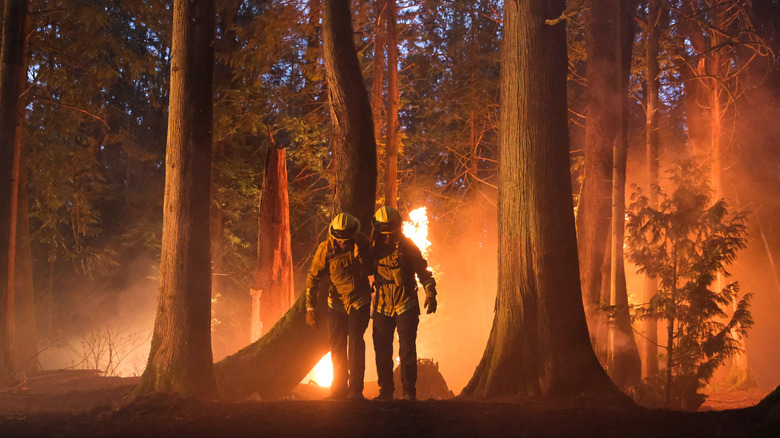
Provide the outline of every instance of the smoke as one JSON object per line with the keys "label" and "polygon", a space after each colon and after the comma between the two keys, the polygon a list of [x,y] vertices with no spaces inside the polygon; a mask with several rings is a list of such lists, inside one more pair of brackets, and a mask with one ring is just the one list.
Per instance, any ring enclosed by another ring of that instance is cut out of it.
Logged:
{"label": "smoke", "polygon": [[[48,336],[42,336],[39,342],[39,359],[42,369],[86,369],[99,370],[107,375],[124,377],[140,375],[144,370],[150,348],[157,300],[158,282],[156,276],[155,261],[148,258],[138,258],[124,266],[121,279],[98,281],[82,279],[79,284],[70,284],[59,291],[51,318],[53,328]],[[39,328],[48,316],[39,312]]]}

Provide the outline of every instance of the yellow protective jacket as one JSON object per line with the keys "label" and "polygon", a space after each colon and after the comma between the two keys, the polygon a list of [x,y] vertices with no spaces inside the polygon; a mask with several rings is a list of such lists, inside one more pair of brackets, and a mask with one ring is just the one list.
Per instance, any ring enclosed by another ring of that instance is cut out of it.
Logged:
{"label": "yellow protective jacket", "polygon": [[435,281],[431,272],[427,267],[427,262],[423,257],[420,250],[411,239],[401,235],[398,241],[387,244],[376,242],[373,249],[377,264],[375,279],[376,291],[373,304],[374,311],[389,316],[395,316],[411,309],[419,313],[419,303],[417,295],[417,284],[415,274],[423,286],[427,296],[436,296]]}
{"label": "yellow protective jacket", "polygon": [[358,233],[354,238],[354,244],[350,250],[342,250],[331,237],[319,245],[307,275],[306,286],[306,301],[307,309],[315,309],[317,305],[317,295],[321,281],[327,274],[333,285],[330,289],[328,299],[329,306],[333,309],[349,313],[351,309],[358,309],[370,303],[371,290],[368,276],[373,274],[374,262],[370,241],[364,234]]}

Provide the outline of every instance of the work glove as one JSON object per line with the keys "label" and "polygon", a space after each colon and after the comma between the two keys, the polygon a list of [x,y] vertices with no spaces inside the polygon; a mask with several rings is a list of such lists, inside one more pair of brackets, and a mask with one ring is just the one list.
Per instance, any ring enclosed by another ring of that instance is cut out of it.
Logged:
{"label": "work glove", "polygon": [[431,295],[430,296],[426,296],[426,298],[424,304],[424,308],[426,309],[426,313],[428,314],[435,313],[437,308],[437,301],[435,296]]}
{"label": "work glove", "polygon": [[313,310],[307,310],[306,315],[306,324],[311,327],[316,329],[317,327],[316,315],[316,311],[312,309]]}

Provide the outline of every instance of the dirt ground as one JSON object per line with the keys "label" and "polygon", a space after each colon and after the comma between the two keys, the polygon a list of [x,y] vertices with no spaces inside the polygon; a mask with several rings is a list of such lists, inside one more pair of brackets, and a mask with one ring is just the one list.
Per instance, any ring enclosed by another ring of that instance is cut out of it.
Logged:
{"label": "dirt ground", "polygon": [[30,377],[24,386],[0,393],[0,437],[113,437],[234,436],[347,437],[351,436],[394,437],[405,436],[570,437],[780,437],[780,422],[769,420],[770,409],[762,406],[742,409],[691,413],[656,410],[625,406],[595,405],[584,400],[511,400],[487,402],[455,399],[440,401],[311,401],[291,400],[276,402],[209,402],[162,395],[148,397],[120,408],[118,403],[136,384],[138,378],[115,378],[101,377],[90,371],[48,371]]}

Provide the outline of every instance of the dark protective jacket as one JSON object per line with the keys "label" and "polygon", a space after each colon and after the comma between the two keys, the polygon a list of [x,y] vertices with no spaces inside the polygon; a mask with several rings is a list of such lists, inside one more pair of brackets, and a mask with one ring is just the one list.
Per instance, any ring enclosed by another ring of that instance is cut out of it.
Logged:
{"label": "dark protective jacket", "polygon": [[387,316],[395,316],[413,308],[419,314],[419,303],[417,295],[417,284],[415,274],[423,286],[427,296],[436,296],[436,284],[431,271],[427,267],[427,262],[413,241],[404,235],[400,235],[398,241],[387,244],[376,242],[373,249],[377,263],[375,280],[376,286],[376,293],[373,304],[374,310]]}
{"label": "dark protective jacket", "polygon": [[330,289],[328,298],[329,308],[349,313],[351,309],[358,309],[370,303],[371,290],[368,276],[373,274],[374,262],[370,240],[364,235],[359,233],[353,238],[354,244],[350,250],[342,250],[331,237],[319,245],[307,275],[306,286],[306,301],[307,309],[315,309],[317,304],[317,294],[321,280],[328,275],[333,285]]}

